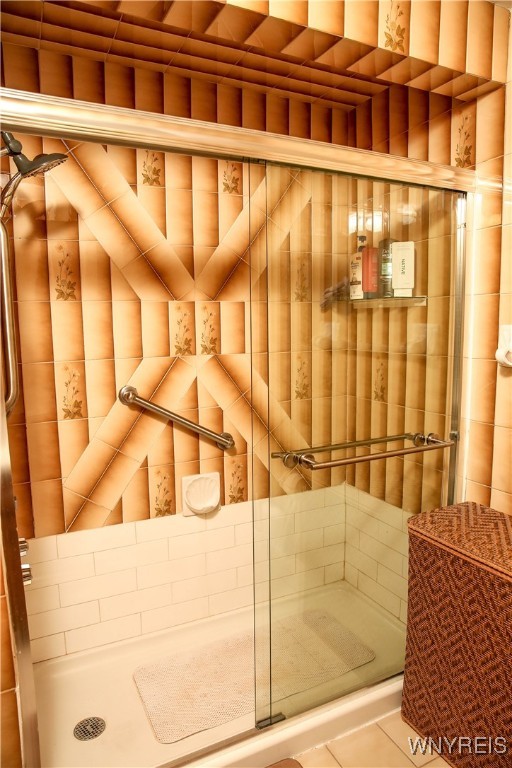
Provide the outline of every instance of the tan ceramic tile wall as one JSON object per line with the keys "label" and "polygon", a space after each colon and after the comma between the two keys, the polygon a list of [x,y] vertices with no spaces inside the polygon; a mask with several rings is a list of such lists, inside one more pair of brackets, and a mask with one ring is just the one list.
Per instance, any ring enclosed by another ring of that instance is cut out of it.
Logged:
{"label": "tan ceramic tile wall", "polygon": [[[248,167],[237,163],[83,144],[73,145],[45,139],[43,149],[67,151],[69,158],[62,174],[52,176],[47,188],[42,180],[31,180],[15,205],[13,229],[24,394],[10,425],[16,490],[25,534],[39,536],[174,513],[181,508],[181,476],[202,471],[221,471],[223,503],[247,500],[249,489],[247,454],[251,444],[249,331],[246,307],[250,292],[248,264],[250,183]],[[117,402],[117,390],[128,382],[137,387],[140,394],[218,432],[231,430],[237,447],[227,454],[187,431]],[[38,146],[38,139],[25,138],[28,152]],[[33,225],[26,206],[40,211]],[[36,269],[26,269],[29,258],[34,258]],[[179,201],[188,201],[185,211]]]}
{"label": "tan ceramic tile wall", "polygon": [[[450,336],[452,323],[456,195],[348,178],[334,175],[269,167],[267,172],[269,195],[280,196],[277,207],[269,200],[268,238],[270,243],[268,275],[269,306],[269,389],[280,405],[279,437],[287,450],[409,432],[449,434],[450,380],[452,365]],[[292,470],[284,483],[281,466],[271,465],[276,496],[289,487],[322,487],[345,481],[376,497],[412,512],[441,504],[445,499],[442,480],[445,458],[441,453],[310,473]],[[416,253],[415,296],[429,296],[425,306],[395,307],[360,307],[357,302],[332,300],[335,285],[341,298],[348,298],[349,260],[357,248],[357,234],[364,234],[375,248],[383,237],[414,241]],[[339,459],[351,454],[339,453]]]}
{"label": "tan ceramic tile wall", "polygon": [[[512,370],[499,366],[497,370],[495,407],[494,416],[493,465],[491,481],[491,505],[508,512],[512,513],[512,473],[510,469],[510,457],[512,453]],[[505,103],[505,137],[503,163],[504,190],[502,213],[499,324],[512,324],[512,193],[512,62],[512,37],[509,36],[509,57]]]}
{"label": "tan ceramic tile wall", "polygon": [[[44,518],[44,533],[60,529],[65,515],[75,521],[77,504],[68,499],[69,514],[58,500],[58,477],[65,477],[90,438],[96,435],[116,389],[134,373],[141,359],[179,351],[178,327],[191,351],[215,347],[215,351],[242,352],[244,340],[219,331],[221,317],[238,319],[248,291],[237,246],[244,223],[243,194],[233,194],[232,184],[243,184],[237,163],[215,170],[215,161],[161,155],[140,150],[77,145],[59,181],[29,180],[20,188],[15,205],[16,270],[25,277],[19,281],[19,312],[29,450],[23,446],[23,402],[10,419],[22,520],[30,521],[29,467],[32,463],[33,501],[52,500],[52,519]],[[297,124],[296,104],[290,99],[243,90],[242,110],[225,112],[234,94],[170,72],[163,77],[119,63],[105,65],[100,77],[93,78],[87,98],[110,103],[124,105],[172,111],[178,114],[287,132],[296,124],[300,135],[343,140],[383,151],[469,166],[477,165],[482,175],[498,180],[498,187],[486,187],[475,223],[475,235],[497,245],[501,232],[501,197],[499,186],[504,154],[501,127],[504,118],[503,91],[496,91],[451,111],[451,93],[428,94],[394,84],[386,101],[380,94],[372,99],[386,109],[355,107],[343,129],[335,111],[305,110]],[[77,95],[84,61],[72,55],[4,44],[5,84],[67,96]],[[496,249],[491,247],[486,280],[478,282],[475,311],[482,320],[472,341],[475,376],[482,375],[480,360],[490,362],[497,317],[507,318],[507,298],[498,303]],[[218,302],[206,302],[191,313],[192,301],[171,306],[168,336],[152,334],[169,298],[212,299],[207,290],[223,288],[223,274],[237,275],[236,287],[221,313]],[[488,446],[493,434],[489,406],[468,444],[468,480],[490,489],[492,480],[475,463],[475,432]],[[76,420],[88,417],[89,425],[67,423],[63,404],[76,389]],[[25,137],[27,153],[59,149],[59,142]],[[307,379],[314,361],[310,354],[296,348],[293,363]],[[293,327],[313,329],[314,318],[294,307]],[[502,244],[502,280],[507,283],[507,225],[504,221]],[[311,220],[318,236],[325,224],[320,205]],[[420,392],[409,390],[408,399],[398,407],[415,408]],[[441,39],[451,10],[442,2],[440,20]],[[294,404],[294,418],[310,420],[302,404]],[[299,278],[312,267],[303,261],[293,266]],[[496,407],[501,421],[508,419],[501,395]],[[372,363],[373,377],[387,373],[378,363]],[[302,206],[295,184],[288,196]],[[326,411],[313,421],[322,432]],[[36,446],[50,445],[43,462]],[[283,245],[278,231],[269,232],[277,246]],[[360,415],[358,430],[366,429],[368,417]],[[500,370],[499,391],[509,392]],[[283,338],[281,351],[293,346],[292,339]],[[197,452],[184,453],[197,468]],[[346,23],[358,23],[347,6]],[[502,502],[509,489],[497,488]],[[301,243],[290,243],[290,253],[295,253]],[[23,269],[28,258],[37,269]],[[58,326],[66,326],[66,334],[55,333]],[[33,389],[48,396],[34,399]],[[140,300],[151,302],[142,313]],[[501,445],[508,432],[498,432]],[[62,449],[54,451],[57,435]],[[278,312],[289,312],[285,302]],[[172,231],[172,246],[165,234]],[[503,60],[495,57],[494,68]]]}
{"label": "tan ceramic tile wall", "polygon": [[[511,419],[512,377],[510,369],[497,365],[495,358],[499,325],[512,323],[510,270],[512,247],[510,232],[510,195],[511,163],[510,124],[512,112],[510,58],[506,90],[480,98],[476,104],[475,158],[479,184],[468,222],[473,236],[469,239],[466,301],[462,437],[462,459],[459,465],[458,492],[461,498],[472,499],[512,514],[512,476],[510,458],[512,447],[512,423]],[[505,124],[504,137],[491,126]],[[491,132],[487,139],[483,128],[484,123]],[[502,179],[505,192],[501,194]]]}

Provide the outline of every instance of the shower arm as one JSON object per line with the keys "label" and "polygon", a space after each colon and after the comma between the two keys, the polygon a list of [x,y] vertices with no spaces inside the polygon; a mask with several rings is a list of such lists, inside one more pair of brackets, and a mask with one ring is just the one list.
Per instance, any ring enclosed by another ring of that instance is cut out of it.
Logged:
{"label": "shower arm", "polygon": [[19,396],[19,383],[14,315],[13,294],[11,282],[9,247],[9,238],[4,222],[0,220],[0,247],[1,277],[1,312],[3,337],[2,344],[5,360],[5,403],[6,415],[10,414]]}
{"label": "shower arm", "polygon": [[224,432],[219,434],[212,431],[181,416],[138,396],[137,390],[133,386],[125,385],[119,392],[119,400],[126,405],[136,404],[145,409],[174,422],[190,430],[215,442],[219,448],[228,449],[234,447],[234,440],[231,434]]}
{"label": "shower arm", "polygon": [[16,190],[23,178],[21,173],[18,172],[10,178],[1,193],[0,202],[0,220],[4,221],[7,218],[7,214],[11,205]]}
{"label": "shower arm", "polygon": [[[427,435],[420,433],[407,433],[405,434],[371,439],[342,444],[309,449],[303,449],[299,451],[281,452],[272,453],[272,458],[281,458],[286,467],[293,468],[298,465],[311,470],[318,470],[363,463],[385,458],[390,458],[450,447],[454,445],[454,440],[444,440],[432,432]],[[414,447],[380,452],[366,455],[326,461],[316,461],[313,452],[320,451],[345,449],[350,447],[369,446],[373,444],[394,441],[401,439],[409,439],[414,443]]]}

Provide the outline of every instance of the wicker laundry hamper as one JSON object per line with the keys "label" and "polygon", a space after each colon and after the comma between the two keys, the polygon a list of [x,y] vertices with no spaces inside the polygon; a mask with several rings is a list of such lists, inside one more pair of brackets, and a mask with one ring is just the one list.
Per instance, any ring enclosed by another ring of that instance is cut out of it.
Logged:
{"label": "wicker laundry hamper", "polygon": [[512,517],[474,502],[467,502],[418,514],[409,519],[409,587],[406,653],[402,708],[402,717],[422,737],[440,748],[440,753],[447,762],[457,768],[512,768]]}

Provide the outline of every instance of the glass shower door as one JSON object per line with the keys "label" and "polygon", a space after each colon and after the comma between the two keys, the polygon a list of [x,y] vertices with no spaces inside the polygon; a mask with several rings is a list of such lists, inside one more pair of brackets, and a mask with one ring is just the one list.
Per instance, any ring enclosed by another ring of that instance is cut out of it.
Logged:
{"label": "glass shower door", "polygon": [[407,601],[407,518],[412,514],[447,503],[452,447],[450,436],[453,412],[458,402],[453,380],[461,297],[456,297],[458,223],[464,200],[460,194],[338,174],[268,165],[267,170],[266,270],[268,325],[268,443],[270,474],[269,504],[260,513],[268,534],[268,566],[267,599],[259,601],[269,625],[269,668],[256,664],[264,682],[269,721],[288,717],[403,671]]}

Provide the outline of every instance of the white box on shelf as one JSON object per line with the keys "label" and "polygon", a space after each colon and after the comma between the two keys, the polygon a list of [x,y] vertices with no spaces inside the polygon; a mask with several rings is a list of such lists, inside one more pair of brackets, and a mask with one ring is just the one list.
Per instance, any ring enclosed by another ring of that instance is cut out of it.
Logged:
{"label": "white box on shelf", "polygon": [[412,297],[415,275],[415,258],[414,241],[408,241],[402,242],[398,241],[392,243],[391,247],[392,263],[392,285],[394,297]]}

